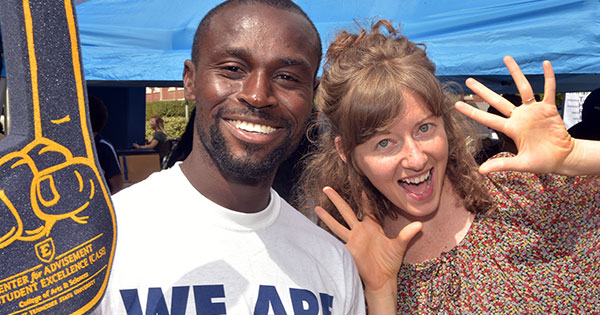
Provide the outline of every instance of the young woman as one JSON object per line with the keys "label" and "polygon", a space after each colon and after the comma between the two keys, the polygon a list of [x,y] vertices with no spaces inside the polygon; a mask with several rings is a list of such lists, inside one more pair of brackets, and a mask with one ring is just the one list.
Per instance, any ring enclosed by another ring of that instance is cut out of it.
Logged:
{"label": "young woman", "polygon": [[[408,41],[388,21],[381,21],[355,35],[342,30],[328,50],[327,61],[315,102],[322,113],[318,128],[323,131],[317,142],[319,150],[307,159],[299,194],[303,209],[316,207],[316,214],[350,249],[361,272],[370,314],[420,313],[545,313],[565,312],[592,313],[600,310],[600,178],[576,175],[600,174],[600,142],[573,139],[569,136],[555,106],[555,80],[550,62],[544,61],[545,87],[544,100],[536,102],[530,85],[513,59],[505,56],[504,61],[519,90],[524,105],[517,107],[473,79],[467,79],[466,85],[508,118],[492,115],[460,102],[452,104],[434,75],[435,68],[422,46]],[[510,136],[520,150],[516,156],[505,154],[486,162],[478,168],[469,145],[468,123],[460,113]],[[388,34],[379,33],[383,27]]]}
{"label": "young woman", "polygon": [[170,149],[170,145],[167,141],[168,139],[164,129],[164,120],[158,116],[153,116],[150,121],[151,127],[154,131],[153,135],[151,139],[147,139],[145,145],[138,145],[137,143],[133,143],[133,147],[136,149],[153,149],[159,154],[161,165],[163,160],[168,154]]}
{"label": "young woman", "polygon": [[133,143],[133,147],[136,149],[155,149],[159,145],[167,141],[167,136],[164,129],[164,121],[160,116],[156,116],[151,118],[150,125],[154,132],[152,138],[146,140],[147,144],[143,145],[138,145],[137,143]]}

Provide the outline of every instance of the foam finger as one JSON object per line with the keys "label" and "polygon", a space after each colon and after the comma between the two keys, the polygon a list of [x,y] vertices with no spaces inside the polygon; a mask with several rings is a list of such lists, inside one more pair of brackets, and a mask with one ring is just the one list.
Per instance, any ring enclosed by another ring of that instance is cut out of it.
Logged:
{"label": "foam finger", "polygon": [[324,208],[317,206],[314,210],[317,215],[325,224],[332,232],[345,242],[349,240],[350,231],[341,224],[327,212]]}
{"label": "foam finger", "polygon": [[336,207],[348,225],[351,229],[359,222],[355,214],[351,208],[348,204],[334,189],[330,187],[326,187],[322,190],[328,197]]}

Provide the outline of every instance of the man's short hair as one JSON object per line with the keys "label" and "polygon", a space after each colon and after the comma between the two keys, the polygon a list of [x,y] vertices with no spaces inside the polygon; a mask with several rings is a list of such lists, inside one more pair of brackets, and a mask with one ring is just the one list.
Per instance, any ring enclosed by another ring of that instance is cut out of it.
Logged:
{"label": "man's short hair", "polygon": [[322,46],[320,36],[316,28],[313,23],[304,11],[296,4],[290,0],[227,0],[216,6],[207,13],[201,21],[195,33],[192,48],[192,62],[197,65],[199,54],[199,46],[202,38],[212,22],[212,18],[224,9],[232,5],[249,4],[262,4],[289,11],[297,13],[304,17],[309,23],[312,29],[314,30],[317,43],[316,42],[315,50],[319,60],[322,58]]}
{"label": "man's short hair", "polygon": [[107,122],[108,118],[108,112],[106,107],[103,101],[99,98],[93,95],[88,95],[88,102],[90,114],[90,118],[93,132],[99,132],[103,129]]}

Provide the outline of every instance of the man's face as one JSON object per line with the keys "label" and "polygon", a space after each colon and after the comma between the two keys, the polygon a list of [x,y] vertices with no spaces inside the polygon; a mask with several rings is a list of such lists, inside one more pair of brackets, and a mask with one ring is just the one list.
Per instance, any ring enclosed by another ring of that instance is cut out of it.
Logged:
{"label": "man's face", "polygon": [[184,75],[184,83],[187,100],[196,100],[196,132],[203,148],[195,146],[194,150],[205,150],[225,177],[238,183],[253,184],[271,178],[279,165],[295,148],[302,136],[311,111],[314,89],[314,76],[320,59],[314,49],[316,37],[307,20],[298,14],[264,5],[232,5],[214,16],[210,25],[199,45],[199,57],[196,65],[187,60]]}

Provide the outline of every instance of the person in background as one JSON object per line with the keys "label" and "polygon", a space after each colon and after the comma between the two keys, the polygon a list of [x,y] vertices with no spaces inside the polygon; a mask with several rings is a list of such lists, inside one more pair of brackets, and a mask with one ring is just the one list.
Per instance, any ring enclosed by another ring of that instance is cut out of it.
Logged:
{"label": "person in background", "polygon": [[96,148],[96,152],[102,172],[110,190],[111,194],[115,194],[121,190],[124,186],[123,182],[122,173],[118,157],[113,146],[109,141],[102,137],[100,133],[105,126],[108,119],[108,112],[105,104],[101,99],[93,95],[88,95],[88,101],[92,130]]}
{"label": "person in background", "polygon": [[179,139],[173,149],[171,153],[168,157],[165,168],[170,168],[180,161],[184,161],[190,153],[193,147],[194,123],[196,119],[195,115],[196,111],[195,107],[191,110],[190,116],[183,133],[181,134]]}
{"label": "person in background", "polygon": [[581,139],[596,140],[600,140],[600,88],[591,92],[586,98],[582,106],[582,120],[578,123],[572,126],[568,131],[572,137]]}
{"label": "person in background", "polygon": [[[424,47],[408,40],[385,19],[358,33],[340,32],[330,47],[315,102],[328,126],[318,140],[319,149],[308,159],[302,182],[301,209],[315,208],[316,214],[346,245],[353,254],[364,284],[369,313],[373,305],[380,308],[375,314],[503,314],[596,313],[600,311],[600,166],[600,142],[575,139],[568,134],[555,105],[555,77],[549,60],[543,63],[545,82],[544,100],[536,102],[531,87],[514,59],[506,55],[504,61],[519,90],[522,105],[517,107],[472,78],[465,84],[508,118],[492,115],[462,102],[453,103],[446,95],[435,75],[435,66],[427,56]],[[512,138],[518,149],[518,155],[504,154],[477,166],[467,142],[467,120],[460,113]]]}
{"label": "person in background", "polygon": [[185,99],[196,104],[192,151],[184,161],[149,177],[117,194],[114,199],[118,235],[114,260],[106,293],[94,314],[311,314],[356,315],[365,314],[364,299],[359,276],[351,255],[341,242],[306,218],[278,195],[271,187],[277,168],[295,149],[303,135],[311,112],[321,54],[321,43],[317,30],[307,16],[294,2],[287,0],[229,0],[215,7],[202,19],[194,37],[191,60],[185,60],[183,78]]}
{"label": "person in background", "polygon": [[158,116],[153,116],[150,121],[150,125],[154,132],[151,138],[146,140],[146,145],[139,145],[134,142],[132,146],[136,149],[154,149],[159,155],[161,166],[163,161],[163,160],[168,154],[170,150],[170,144],[166,133],[164,129],[164,120]]}

